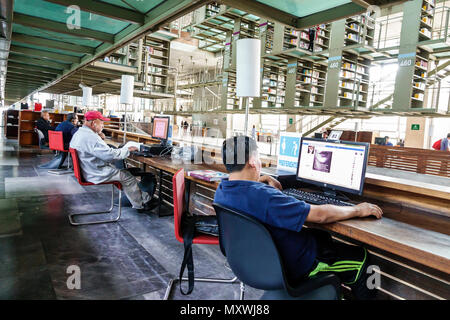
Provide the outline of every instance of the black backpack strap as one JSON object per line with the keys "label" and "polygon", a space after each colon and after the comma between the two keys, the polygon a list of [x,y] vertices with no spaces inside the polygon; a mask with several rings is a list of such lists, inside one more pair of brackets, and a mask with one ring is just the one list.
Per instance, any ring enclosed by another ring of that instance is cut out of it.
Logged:
{"label": "black backpack strap", "polygon": [[[195,216],[190,216],[186,213],[183,213],[183,217],[181,225],[182,226],[183,238],[184,246],[185,250],[179,276],[180,286],[180,292],[184,295],[189,295],[193,291],[194,285],[194,267],[192,249],[192,242],[194,237],[195,229]],[[182,288],[182,276],[187,265],[188,271],[188,291],[184,292]]]}

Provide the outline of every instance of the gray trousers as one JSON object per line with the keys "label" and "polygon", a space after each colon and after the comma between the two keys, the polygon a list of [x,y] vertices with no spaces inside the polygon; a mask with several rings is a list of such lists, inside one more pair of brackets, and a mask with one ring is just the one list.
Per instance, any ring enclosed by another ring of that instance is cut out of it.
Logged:
{"label": "gray trousers", "polygon": [[119,181],[122,185],[122,189],[132,205],[133,208],[137,209],[141,209],[145,203],[151,200],[150,195],[146,192],[142,192],[139,187],[136,179],[131,173],[126,170],[119,170],[118,172],[107,180],[104,182]]}

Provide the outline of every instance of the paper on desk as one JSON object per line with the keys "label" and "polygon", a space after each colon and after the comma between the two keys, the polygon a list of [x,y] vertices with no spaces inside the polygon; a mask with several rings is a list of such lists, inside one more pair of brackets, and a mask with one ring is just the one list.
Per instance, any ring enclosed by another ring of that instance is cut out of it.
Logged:
{"label": "paper on desk", "polygon": [[139,151],[140,149],[140,145],[141,147],[142,143],[134,142],[135,141],[130,141],[128,142],[122,147],[128,149],[130,147],[136,147]]}

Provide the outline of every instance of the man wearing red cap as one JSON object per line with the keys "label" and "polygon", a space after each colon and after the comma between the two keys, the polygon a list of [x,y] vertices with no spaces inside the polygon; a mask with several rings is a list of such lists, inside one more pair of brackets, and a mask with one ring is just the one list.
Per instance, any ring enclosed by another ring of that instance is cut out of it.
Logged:
{"label": "man wearing red cap", "polygon": [[155,205],[156,201],[151,201],[149,194],[140,190],[136,178],[129,172],[125,170],[118,170],[112,163],[113,161],[120,160],[127,158],[132,151],[137,151],[136,147],[123,148],[115,149],[108,146],[102,139],[100,135],[103,129],[103,121],[109,121],[110,119],[104,118],[100,112],[96,111],[87,111],[84,117],[84,125],[74,134],[70,143],[70,147],[77,150],[81,169],[84,179],[89,182],[97,184],[112,181],[119,181],[122,185],[124,192],[134,208],[141,212],[151,210]]}

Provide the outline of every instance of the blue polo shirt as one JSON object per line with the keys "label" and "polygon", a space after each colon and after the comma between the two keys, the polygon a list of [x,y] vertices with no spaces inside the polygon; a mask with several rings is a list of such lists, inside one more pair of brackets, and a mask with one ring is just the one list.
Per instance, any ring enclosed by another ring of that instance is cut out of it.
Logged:
{"label": "blue polo shirt", "polygon": [[71,139],[74,132],[71,131],[75,128],[77,128],[69,121],[67,120],[62,122],[56,127],[55,131],[62,131],[63,133],[63,140],[65,144],[69,144]]}
{"label": "blue polo shirt", "polygon": [[254,217],[265,225],[271,234],[285,266],[288,278],[292,281],[298,281],[311,270],[316,256],[317,245],[315,240],[312,235],[306,232],[302,227],[310,211],[310,205],[286,195],[279,190],[263,183],[243,180],[233,180],[223,179],[216,191],[214,201],[217,203],[226,207]]}

